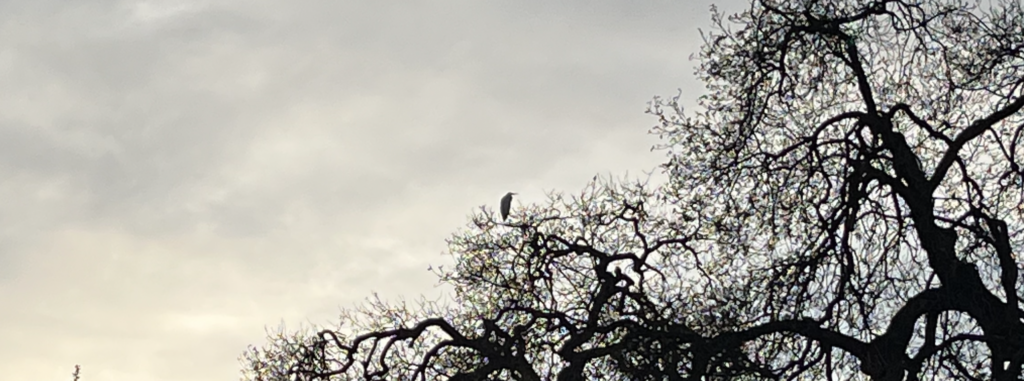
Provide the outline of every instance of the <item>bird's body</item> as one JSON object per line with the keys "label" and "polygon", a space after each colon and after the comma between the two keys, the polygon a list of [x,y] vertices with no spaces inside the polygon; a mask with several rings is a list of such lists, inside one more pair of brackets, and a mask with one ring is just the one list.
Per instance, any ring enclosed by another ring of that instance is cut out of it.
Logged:
{"label": "bird's body", "polygon": [[510,210],[512,199],[516,193],[512,192],[508,192],[501,200],[500,205],[500,213],[503,221],[506,220]]}

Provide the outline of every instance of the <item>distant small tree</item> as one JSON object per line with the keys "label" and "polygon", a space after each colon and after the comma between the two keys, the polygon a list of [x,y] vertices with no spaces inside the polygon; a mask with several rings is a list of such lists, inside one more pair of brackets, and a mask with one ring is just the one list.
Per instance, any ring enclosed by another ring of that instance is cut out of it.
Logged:
{"label": "distant small tree", "polygon": [[469,228],[449,240],[456,267],[438,274],[454,290],[453,303],[392,304],[377,300],[343,314],[341,327],[271,337],[269,344],[243,354],[247,380],[439,380],[639,380],[870,379],[874,380],[1021,379],[1024,356],[1024,282],[1020,278],[1024,200],[1024,173],[1016,157],[1024,152],[1024,14],[1020,1],[1008,0],[987,7],[956,0],[889,1],[755,0],[746,12],[726,18],[713,9],[713,31],[705,34],[698,73],[709,89],[696,112],[684,112],[677,99],[656,99],[650,106],[668,161],[662,166],[670,181],[656,186],[634,181],[596,180],[576,196],[551,194],[547,203],[514,212],[509,224],[500,223],[487,209],[475,214]]}

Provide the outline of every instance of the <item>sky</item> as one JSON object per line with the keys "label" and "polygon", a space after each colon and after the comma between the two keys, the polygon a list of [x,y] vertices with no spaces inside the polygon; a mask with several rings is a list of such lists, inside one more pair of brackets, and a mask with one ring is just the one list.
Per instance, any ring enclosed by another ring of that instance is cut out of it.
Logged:
{"label": "sky", "polygon": [[[426,268],[447,263],[445,239],[468,222],[468,216],[483,205],[494,210],[505,191],[519,192],[514,206],[543,201],[546,191],[578,192],[595,174],[640,177],[663,161],[664,153],[650,150],[658,139],[646,133],[657,121],[643,111],[652,97],[681,95],[690,104],[704,90],[692,72],[702,29],[710,26],[709,1],[361,1],[110,1],[0,0],[0,344],[0,378],[7,380],[70,380],[74,364],[82,365],[82,381],[238,380],[240,355],[248,345],[263,345],[268,329],[330,323],[338,312],[376,293],[389,300],[440,295],[436,277]],[[717,2],[724,11],[736,11],[741,4]]]}

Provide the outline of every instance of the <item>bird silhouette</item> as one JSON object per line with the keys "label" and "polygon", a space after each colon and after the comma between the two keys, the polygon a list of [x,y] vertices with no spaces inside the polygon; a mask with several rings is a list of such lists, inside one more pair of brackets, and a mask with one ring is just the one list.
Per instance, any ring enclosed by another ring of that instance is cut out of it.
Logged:
{"label": "bird silhouette", "polygon": [[500,204],[500,213],[503,221],[506,220],[510,210],[512,199],[516,193],[512,192],[508,192],[505,196],[502,197]]}

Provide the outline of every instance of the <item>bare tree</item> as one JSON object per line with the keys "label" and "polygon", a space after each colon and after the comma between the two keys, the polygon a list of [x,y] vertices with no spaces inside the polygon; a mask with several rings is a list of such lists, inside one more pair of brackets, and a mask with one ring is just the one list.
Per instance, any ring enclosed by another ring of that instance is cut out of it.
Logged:
{"label": "bare tree", "polygon": [[709,89],[696,112],[684,112],[677,98],[653,100],[649,111],[660,120],[653,132],[662,136],[668,184],[653,186],[642,182],[597,180],[577,196],[551,194],[548,204],[531,206],[507,225],[499,224],[487,209],[475,215],[470,227],[449,240],[456,267],[439,275],[454,291],[453,303],[390,304],[377,300],[343,315],[341,327],[272,338],[269,343],[242,356],[249,379],[553,380],[842,379],[1022,379],[1024,356],[1024,281],[1020,279],[1024,197],[1024,174],[1018,161],[1024,130],[1024,12],[1020,1],[1010,0],[987,6],[958,1],[755,0],[747,11],[727,18],[712,9],[714,29],[705,34],[698,73]]}

